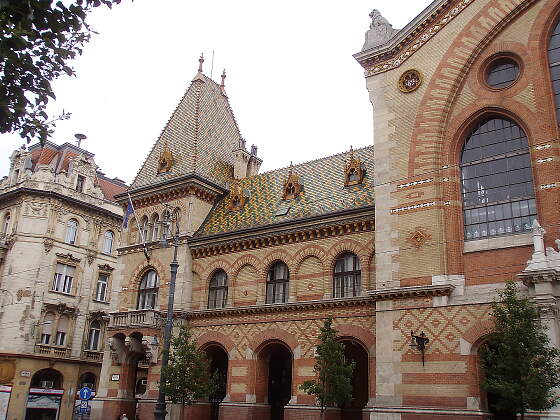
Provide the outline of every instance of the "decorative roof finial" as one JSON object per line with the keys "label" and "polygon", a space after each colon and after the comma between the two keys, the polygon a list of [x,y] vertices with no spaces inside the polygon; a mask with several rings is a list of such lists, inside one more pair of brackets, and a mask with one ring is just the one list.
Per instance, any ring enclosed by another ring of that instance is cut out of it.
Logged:
{"label": "decorative roof finial", "polygon": [[351,144],[349,152],[350,154],[350,160],[353,160],[353,147]]}
{"label": "decorative roof finial", "polygon": [[224,68],[221,76],[221,82],[220,87],[223,88],[225,87],[225,84],[226,72]]}
{"label": "decorative roof finial", "polygon": [[199,59],[199,65],[198,72],[202,73],[203,72],[203,68],[202,68],[204,61],[204,57],[202,52]]}

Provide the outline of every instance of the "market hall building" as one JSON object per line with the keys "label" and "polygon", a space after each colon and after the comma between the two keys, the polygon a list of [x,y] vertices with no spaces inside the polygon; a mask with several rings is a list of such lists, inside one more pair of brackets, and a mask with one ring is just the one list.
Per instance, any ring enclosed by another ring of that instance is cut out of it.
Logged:
{"label": "market hall building", "polygon": [[[331,314],[348,358],[356,361],[353,398],[333,419],[488,419],[488,402],[496,397],[481,391],[478,350],[491,335],[490,304],[508,279],[523,280],[523,291],[538,299],[554,345],[558,345],[557,279],[560,269],[554,241],[558,237],[559,161],[558,111],[560,107],[560,2],[553,0],[441,0],[435,1],[403,29],[397,31],[375,10],[362,51],[353,56],[365,70],[366,84],[373,107],[373,146],[351,151],[343,139],[340,154],[259,174],[261,159],[255,147],[246,148],[228,101],[224,74],[220,84],[203,74],[203,63],[129,189],[137,219],[129,221],[114,280],[121,288],[113,302],[101,375],[92,413],[94,419],[114,418],[123,413],[151,419],[158,390],[163,322],[166,310],[173,248],[162,247],[158,239],[179,227],[179,267],[174,305],[177,321],[188,324],[198,344],[224,379],[215,411],[211,402],[202,402],[185,411],[188,419],[286,419],[319,418],[313,399],[298,389],[302,382],[313,378],[314,349],[322,322]],[[429,338],[424,353],[411,346],[411,331]],[[179,416],[177,407],[168,405],[172,419]],[[116,197],[126,208],[127,194]],[[560,418],[558,410],[541,417]]]}

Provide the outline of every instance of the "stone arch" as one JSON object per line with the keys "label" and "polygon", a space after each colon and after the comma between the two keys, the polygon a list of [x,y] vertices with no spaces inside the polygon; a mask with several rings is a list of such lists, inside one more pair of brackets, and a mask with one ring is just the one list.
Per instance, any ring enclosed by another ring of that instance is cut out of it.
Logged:
{"label": "stone arch", "polygon": [[157,257],[152,256],[149,261],[144,261],[135,268],[131,277],[131,283],[129,283],[129,287],[137,289],[141,278],[150,268],[156,271],[160,280],[160,285],[167,281],[167,271],[161,261]]}
{"label": "stone arch", "polygon": [[[321,299],[325,297],[325,293],[330,293],[330,288],[328,285],[328,276],[325,276],[325,259],[318,257],[316,252],[306,252],[301,259],[295,259],[297,270],[294,274],[293,279],[294,281],[293,294],[298,301]],[[308,251],[314,251],[312,249]]]}
{"label": "stone arch", "polygon": [[[411,139],[408,166],[408,174],[412,177],[429,171],[441,161],[443,140],[446,126],[453,105],[462,85],[477,58],[505,27],[535,1],[524,1],[523,3],[510,9],[505,2],[500,4],[491,1],[477,13],[456,37],[455,41],[441,61],[431,78],[425,94],[417,108],[424,111],[417,115]],[[420,151],[422,144],[430,144],[429,148]]]}
{"label": "stone arch", "polygon": [[281,261],[288,266],[290,277],[295,271],[292,256],[284,250],[276,250],[267,254],[263,260],[260,269],[259,278],[261,282],[265,283],[267,274],[270,267],[275,261]]}
{"label": "stone arch", "polygon": [[478,350],[478,348],[486,338],[492,334],[494,330],[494,321],[487,319],[489,320],[484,320],[478,321],[473,325],[465,332],[464,332],[460,338],[461,354],[466,355],[471,355]]}
{"label": "stone arch", "polygon": [[208,346],[212,344],[217,344],[222,347],[223,347],[230,356],[230,360],[232,358],[231,355],[232,350],[235,348],[235,344],[230,337],[220,332],[216,331],[210,331],[203,334],[197,338],[197,346],[201,349]]}
{"label": "stone arch", "polygon": [[367,264],[367,260],[364,249],[363,245],[359,242],[355,240],[349,239],[345,239],[337,242],[329,249],[327,254],[329,259],[327,268],[329,272],[333,272],[336,260],[340,255],[346,252],[350,252],[356,254],[360,260],[360,263],[362,267]]}
{"label": "stone arch", "polygon": [[289,348],[292,353],[294,353],[299,344],[297,338],[291,333],[281,328],[273,327],[257,333],[253,337],[248,344],[248,348],[251,349],[254,354],[256,354],[267,344],[271,342],[281,342]]}
{"label": "stone arch", "polygon": [[260,265],[260,260],[252,254],[245,254],[236,259],[231,266],[232,277],[236,278],[240,270],[246,265],[250,265],[254,267],[257,272]]}
{"label": "stone arch", "polygon": [[374,334],[364,328],[357,325],[347,324],[337,324],[335,323],[334,327],[338,332],[338,338],[341,339],[350,338],[355,340],[362,345],[367,352],[370,357],[375,357],[375,342],[376,342]]}
{"label": "stone arch", "polygon": [[212,261],[208,266],[204,267],[202,271],[198,272],[202,274],[206,281],[209,281],[210,277],[216,270],[221,269],[225,271],[228,277],[228,279],[232,277],[231,274],[231,266],[229,262],[224,259],[220,258]]}
{"label": "stone arch", "polygon": [[294,259],[295,262],[294,267],[296,272],[299,270],[302,263],[306,258],[310,256],[314,256],[320,260],[324,267],[327,260],[327,254],[324,249],[324,248],[317,245],[306,245],[295,254]]}

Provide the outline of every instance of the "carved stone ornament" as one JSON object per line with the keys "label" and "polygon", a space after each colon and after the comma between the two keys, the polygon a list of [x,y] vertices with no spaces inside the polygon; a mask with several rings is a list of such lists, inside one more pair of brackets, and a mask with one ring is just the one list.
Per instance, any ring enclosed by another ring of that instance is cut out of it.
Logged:
{"label": "carved stone ornament", "polygon": [[410,69],[403,73],[400,77],[398,83],[398,88],[401,92],[406,93],[410,93],[416,90],[421,86],[423,79],[422,75],[419,71],[414,69]]}
{"label": "carved stone ornament", "polygon": [[58,313],[62,315],[67,315],[76,316],[77,312],[76,308],[72,307],[69,306],[64,303],[57,303],[59,304],[51,303],[45,303],[42,309],[42,312],[53,311]]}
{"label": "carved stone ornament", "polygon": [[431,240],[431,235],[422,228],[420,227],[416,227],[414,231],[410,233],[409,238],[408,236],[407,241],[417,248],[419,248],[423,246],[430,238]]}
{"label": "carved stone ornament", "polygon": [[114,270],[114,268],[107,264],[102,264],[98,265],[100,271],[103,271],[110,272]]}
{"label": "carved stone ornament", "polygon": [[365,176],[365,168],[363,164],[359,158],[354,157],[352,146],[349,153],[350,157],[349,161],[345,165],[345,186],[350,186],[360,184],[362,183]]}
{"label": "carved stone ornament", "polygon": [[92,321],[95,320],[104,321],[102,322],[108,321],[109,317],[109,315],[104,311],[93,311],[88,314],[88,318]]}
{"label": "carved stone ornament", "polygon": [[298,197],[302,190],[302,185],[300,182],[299,176],[293,172],[293,168],[291,164],[290,166],[289,173],[287,178],[284,182],[283,195],[284,200],[294,199]]}
{"label": "carved stone ornament", "polygon": [[377,9],[373,9],[369,16],[371,19],[369,30],[365,33],[365,42],[363,46],[362,51],[370,49],[385,43],[395,35],[398,30],[394,29],[387,19],[383,17]]}
{"label": "carved stone ornament", "polygon": [[62,261],[65,262],[74,263],[78,263],[82,260],[80,258],[76,258],[70,253],[65,254],[61,253],[56,253],[57,258]]}
{"label": "carved stone ornament", "polygon": [[240,185],[232,184],[229,196],[228,209],[231,211],[236,211],[241,209],[245,204],[248,198],[244,195],[244,191],[238,186]]}
{"label": "carved stone ornament", "polygon": [[172,152],[168,148],[165,141],[164,146],[159,158],[158,163],[157,173],[159,174],[169,172],[172,167],[174,163],[174,158]]}
{"label": "carved stone ornament", "polygon": [[48,238],[45,238],[43,242],[44,248],[46,253],[48,253],[50,252],[52,248],[54,243],[52,239]]}
{"label": "carved stone ornament", "polygon": [[97,252],[93,250],[87,250],[86,254],[86,258],[89,265],[91,265],[95,259]]}

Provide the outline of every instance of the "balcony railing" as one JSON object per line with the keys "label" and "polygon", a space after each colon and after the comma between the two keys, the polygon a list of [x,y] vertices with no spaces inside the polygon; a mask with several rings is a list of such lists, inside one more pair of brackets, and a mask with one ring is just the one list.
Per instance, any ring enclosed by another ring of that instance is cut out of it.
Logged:
{"label": "balcony railing", "polygon": [[122,329],[134,327],[147,327],[156,328],[161,326],[160,320],[162,319],[160,313],[154,310],[134,310],[136,311],[120,312],[110,313],[110,319],[109,328],[114,329]]}
{"label": "balcony railing", "polygon": [[103,357],[103,352],[95,350],[84,350],[83,353],[83,358],[89,361],[100,362],[102,361]]}
{"label": "balcony railing", "polygon": [[53,357],[68,358],[70,355],[70,348],[59,347],[42,344],[35,344],[35,353],[39,354]]}

